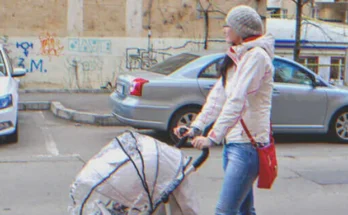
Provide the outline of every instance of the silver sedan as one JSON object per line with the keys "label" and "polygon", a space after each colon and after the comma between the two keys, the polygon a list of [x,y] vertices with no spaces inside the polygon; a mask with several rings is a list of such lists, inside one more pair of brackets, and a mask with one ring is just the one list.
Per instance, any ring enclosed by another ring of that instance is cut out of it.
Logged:
{"label": "silver sedan", "polygon": [[[194,119],[204,103],[207,95],[219,77],[218,66],[224,56],[223,53],[204,55],[200,55],[188,53],[184,53],[169,58],[145,71],[120,73],[117,78],[116,89],[110,96],[110,104],[114,115],[122,122],[136,128],[143,128],[159,130],[168,132],[173,142],[178,141],[172,132],[173,128],[179,125],[189,125]],[[291,60],[276,56],[273,62],[275,67],[272,115],[272,121],[274,133],[327,133],[335,140],[342,142],[348,142],[348,91],[332,86],[306,67]],[[210,129],[211,125],[206,128],[205,133]]]}

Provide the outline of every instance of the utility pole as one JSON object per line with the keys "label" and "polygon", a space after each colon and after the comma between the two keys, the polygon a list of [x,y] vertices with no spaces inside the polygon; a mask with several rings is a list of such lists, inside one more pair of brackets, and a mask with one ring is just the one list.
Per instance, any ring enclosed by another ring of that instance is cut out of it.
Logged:
{"label": "utility pole", "polygon": [[301,34],[302,20],[302,16],[303,6],[309,2],[309,0],[292,0],[296,5],[296,21],[295,40],[295,45],[294,50],[293,57],[295,61],[299,62],[300,58],[301,44]]}
{"label": "utility pole", "polygon": [[296,22],[295,39],[295,45],[294,50],[293,57],[295,61],[299,62],[300,58],[301,41],[301,35],[302,17],[302,11],[303,5],[302,1],[304,0],[293,0],[296,4]]}

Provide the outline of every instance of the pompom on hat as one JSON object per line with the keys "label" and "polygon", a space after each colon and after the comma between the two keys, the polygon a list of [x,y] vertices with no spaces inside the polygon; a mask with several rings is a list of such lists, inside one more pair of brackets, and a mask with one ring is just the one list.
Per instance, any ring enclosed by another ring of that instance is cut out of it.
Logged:
{"label": "pompom on hat", "polygon": [[236,33],[244,39],[253,36],[262,35],[263,33],[263,23],[259,14],[252,8],[248,6],[242,5],[241,5],[231,9],[228,13],[225,20],[226,22],[225,26],[231,27]]}

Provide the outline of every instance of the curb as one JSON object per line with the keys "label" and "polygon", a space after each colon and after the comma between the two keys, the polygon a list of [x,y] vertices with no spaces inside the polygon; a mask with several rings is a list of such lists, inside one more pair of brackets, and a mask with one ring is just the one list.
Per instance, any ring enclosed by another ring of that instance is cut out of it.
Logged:
{"label": "curb", "polygon": [[110,89],[19,89],[19,93],[112,93],[112,90]]}
{"label": "curb", "polygon": [[18,106],[18,110],[22,111],[29,110],[50,110],[51,106],[51,103],[49,102],[44,102],[40,101],[42,102],[19,102]]}
{"label": "curb", "polygon": [[22,111],[30,110],[34,111],[43,110],[50,110],[56,117],[72,121],[74,122],[88,124],[102,126],[124,126],[124,124],[119,121],[116,117],[111,114],[97,114],[86,112],[82,112],[67,108],[64,107],[61,103],[57,101],[47,102],[37,101],[39,102],[19,102],[19,110]]}

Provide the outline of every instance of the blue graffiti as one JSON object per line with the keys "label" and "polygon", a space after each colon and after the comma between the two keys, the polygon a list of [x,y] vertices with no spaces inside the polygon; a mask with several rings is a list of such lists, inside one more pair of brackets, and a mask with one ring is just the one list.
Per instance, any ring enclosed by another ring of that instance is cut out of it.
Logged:
{"label": "blue graffiti", "polygon": [[75,52],[95,53],[107,54],[111,54],[112,52],[112,44],[111,40],[90,39],[80,39],[77,38],[73,39],[69,39],[69,50]]}
{"label": "blue graffiti", "polygon": [[23,58],[19,58],[18,61],[19,59],[18,66],[25,69],[25,63],[24,65],[25,59]]}
{"label": "blue graffiti", "polygon": [[36,71],[40,71],[42,74],[42,72],[47,73],[47,71],[45,68],[43,71],[43,61],[41,58],[37,63],[35,60],[31,60],[30,70],[31,72]]}
{"label": "blue graffiti", "polygon": [[43,66],[43,61],[42,59],[35,61],[37,60],[31,59],[30,63],[30,67],[28,69],[25,64],[25,59],[23,58],[19,58],[18,65],[20,67],[26,69],[27,74],[29,72],[31,73],[35,71],[40,71],[42,73],[47,73],[47,69],[44,69]]}
{"label": "blue graffiti", "polygon": [[33,49],[33,43],[26,42],[18,43],[17,41],[16,46],[18,48],[22,48],[23,50],[24,55],[25,55],[27,58],[29,53],[28,49],[31,48]]}

